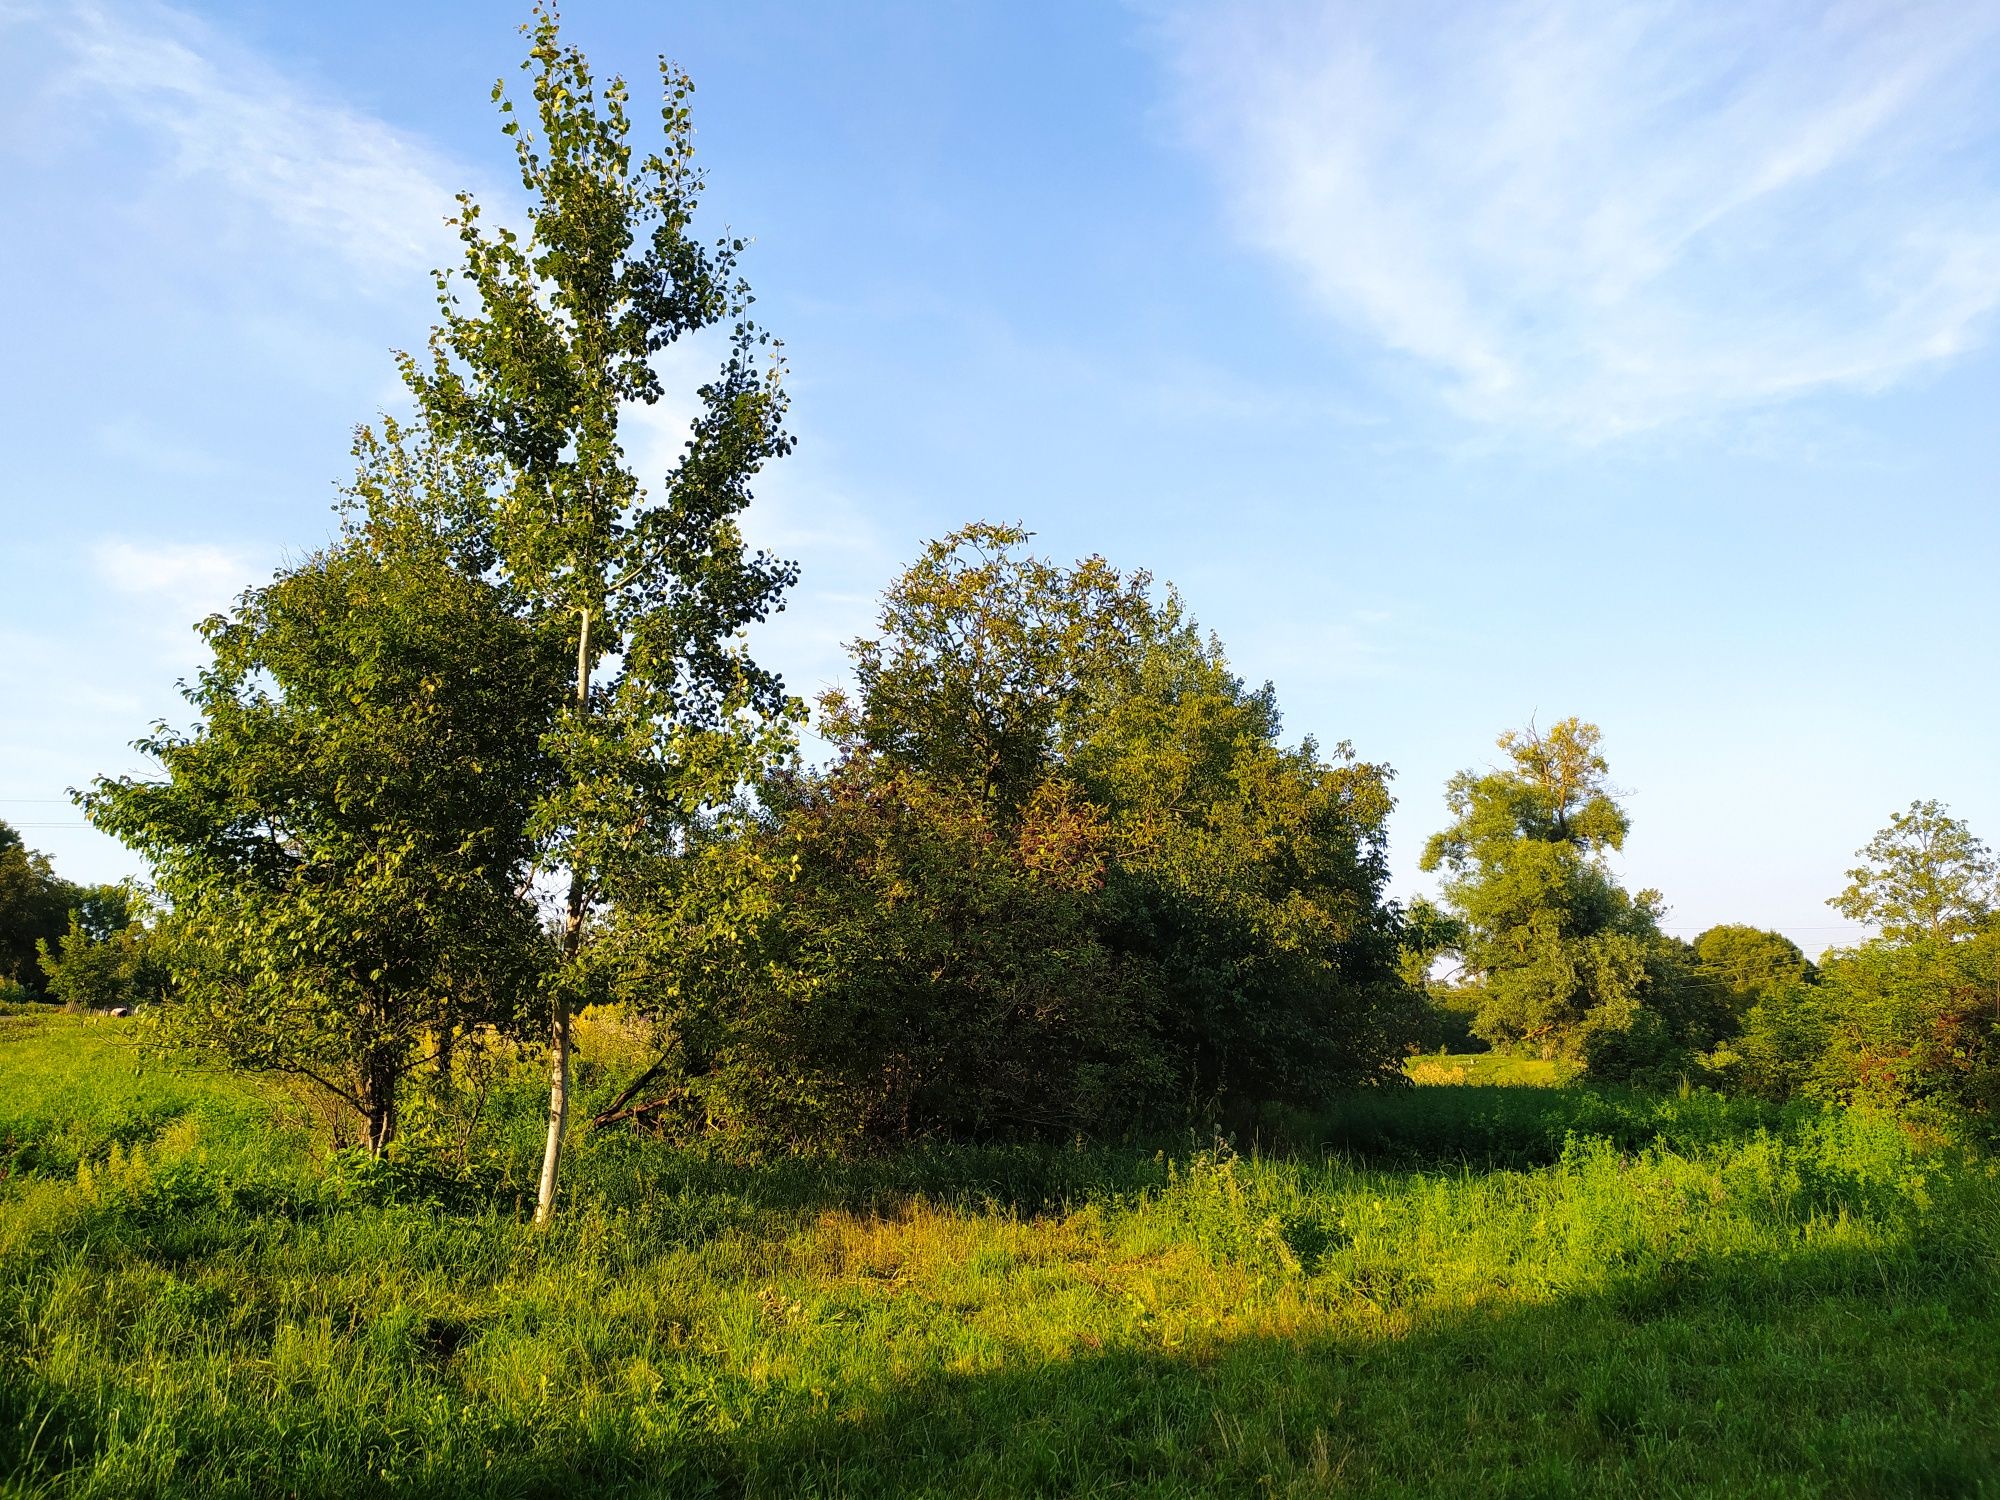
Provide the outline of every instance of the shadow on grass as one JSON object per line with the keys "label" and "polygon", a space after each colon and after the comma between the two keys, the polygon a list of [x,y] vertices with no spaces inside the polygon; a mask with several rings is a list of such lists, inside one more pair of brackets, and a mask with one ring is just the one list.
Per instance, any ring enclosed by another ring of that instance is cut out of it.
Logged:
{"label": "shadow on grass", "polygon": [[[2000,1466],[2000,1315],[1988,1267],[1968,1265],[1962,1248],[1941,1240],[1877,1254],[1672,1262],[1596,1295],[1549,1303],[1421,1312],[1333,1307],[1326,1324],[1303,1335],[1224,1339],[1168,1329],[1146,1347],[1091,1348],[1087,1333],[1066,1357],[813,1391],[694,1361],[631,1400],[565,1409],[558,1394],[540,1419],[494,1422],[471,1408],[420,1433],[398,1417],[224,1408],[193,1414],[152,1469],[147,1494],[495,1496],[672,1495],[1729,1495],[1977,1496],[1995,1493]],[[129,1493],[92,1466],[147,1422],[143,1391],[100,1391],[90,1411],[16,1366],[0,1382],[0,1461],[24,1494]],[[441,1403],[452,1404],[452,1350],[429,1350]]]}
{"label": "shadow on grass", "polygon": [[1289,1112],[1224,1135],[1199,1129],[1139,1144],[919,1144],[876,1156],[850,1159],[780,1158],[746,1162],[635,1136],[599,1136],[574,1158],[573,1193],[614,1205],[658,1205],[681,1197],[711,1203],[726,1199],[778,1212],[835,1208],[861,1213],[883,1212],[912,1199],[995,1208],[1026,1217],[1123,1200],[1167,1184],[1168,1161],[1218,1149],[1311,1164],[1331,1161],[1390,1170],[1528,1169],[1557,1162],[1571,1138],[1600,1137],[1628,1152],[1659,1144],[1684,1153],[1739,1144],[1763,1129],[1782,1136],[1823,1117],[1820,1106],[1779,1106],[1697,1092],[1684,1098],[1570,1086],[1468,1085],[1357,1090],[1314,1112]]}
{"label": "shadow on grass", "polygon": [[1290,1154],[1333,1154],[1380,1165],[1530,1168],[1559,1160],[1569,1136],[1598,1136],[1629,1152],[1658,1142],[1681,1151],[1740,1143],[1761,1129],[1783,1134],[1824,1113],[1818,1104],[1773,1105],[1759,1100],[1694,1091],[1685,1096],[1582,1085],[1473,1084],[1352,1091],[1317,1112],[1282,1118],[1266,1134],[1272,1150]]}
{"label": "shadow on grass", "polygon": [[1742,1495],[1758,1493],[1971,1496],[2000,1493],[2000,1321],[1989,1284],[1950,1280],[1959,1252],[1942,1243],[1909,1247],[1892,1268],[1872,1254],[1671,1263],[1593,1296],[1550,1304],[1372,1316],[1331,1335],[1208,1342],[1193,1336],[1182,1349],[1114,1349],[1020,1369],[927,1377],[744,1445],[727,1468],[704,1475],[721,1489],[771,1493],[1105,1494]]}

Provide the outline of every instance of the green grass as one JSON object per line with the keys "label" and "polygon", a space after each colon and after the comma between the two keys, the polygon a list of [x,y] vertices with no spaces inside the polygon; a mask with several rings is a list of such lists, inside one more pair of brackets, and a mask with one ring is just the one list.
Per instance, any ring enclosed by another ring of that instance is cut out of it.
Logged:
{"label": "green grass", "polygon": [[1414,1082],[1426,1085],[1482,1085],[1550,1087],[1569,1081],[1576,1065],[1557,1060],[1527,1057],[1498,1052],[1464,1054],[1427,1054],[1409,1058],[1404,1068]]}
{"label": "green grass", "polygon": [[248,1127],[268,1117],[267,1094],[236,1078],[142,1065],[133,1022],[98,1016],[73,1016],[40,1006],[35,1013],[0,1014],[0,1174],[44,1177],[73,1173],[81,1163],[102,1159],[111,1147],[154,1141],[170,1124],[191,1119]]}
{"label": "green grass", "polygon": [[1973,1495],[1993,1492],[2000,1458],[2000,1189],[1991,1165],[1875,1117],[1513,1085],[1380,1091],[1277,1131],[1260,1151],[1191,1140],[1162,1149],[942,1147],[875,1161],[742,1163],[620,1135],[581,1142],[561,1225],[543,1236],[517,1220],[535,1125],[531,1091],[501,1097],[464,1160],[445,1134],[385,1165],[325,1152],[275,1094],[139,1064],[116,1025],[54,1020],[0,1033],[0,1104],[15,1163],[0,1188],[0,1485],[26,1496],[436,1495]]}

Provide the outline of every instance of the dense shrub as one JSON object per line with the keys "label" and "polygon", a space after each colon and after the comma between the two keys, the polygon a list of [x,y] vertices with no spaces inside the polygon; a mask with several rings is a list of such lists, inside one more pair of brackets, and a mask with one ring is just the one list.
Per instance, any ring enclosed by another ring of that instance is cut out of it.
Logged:
{"label": "dense shrub", "polygon": [[[1059,783],[1049,783],[1010,821],[979,797],[882,764],[864,753],[821,775],[799,775],[772,789],[772,816],[751,834],[772,871],[765,907],[743,930],[687,951],[700,965],[679,967],[680,1006],[674,1015],[684,1087],[700,1118],[732,1131],[828,1144],[941,1131],[956,1135],[1074,1131],[1130,1121],[1165,1082],[1159,1047],[1142,1022],[1144,967],[1123,963],[1102,939],[1092,908],[1100,900],[1110,836],[1102,812]],[[714,887],[730,851],[715,851],[709,875],[684,890],[688,932],[719,903]]]}
{"label": "dense shrub", "polygon": [[1771,1098],[1799,1097],[1865,1103],[1956,1120],[1984,1134],[2000,1132],[2000,942],[2000,932],[1990,928],[1971,937],[1880,941],[1827,956],[1816,983],[1798,982],[1775,990],[1749,1010],[1741,1034],[1713,1057],[1717,1075],[1735,1087]]}
{"label": "dense shrub", "polygon": [[1120,1130],[1276,1100],[1309,1101],[1345,1084],[1395,1076],[1412,1000],[1397,972],[1397,915],[1382,899],[1388,770],[1304,743],[1285,747],[1271,690],[1249,690],[1168,600],[1093,558],[1068,571],[1022,555],[1018,530],[976,526],[933,546],[887,596],[881,640],[856,644],[859,696],[826,699],[822,724],[838,751],[826,769],[796,768],[766,785],[756,814],[711,831],[660,872],[652,905],[621,912],[606,985],[660,1015],[674,1039],[674,1086],[654,1116],[796,1143]]}

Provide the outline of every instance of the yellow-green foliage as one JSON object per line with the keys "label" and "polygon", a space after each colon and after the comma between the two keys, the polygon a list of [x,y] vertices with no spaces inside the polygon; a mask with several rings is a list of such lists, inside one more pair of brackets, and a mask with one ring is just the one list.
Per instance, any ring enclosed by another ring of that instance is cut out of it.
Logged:
{"label": "yellow-green foliage", "polygon": [[[509,1186],[442,1209],[418,1163],[318,1157],[262,1103],[195,1082],[144,1138],[110,1132],[66,1165],[50,1154],[0,1184],[0,1485],[44,1495],[669,1494],[1978,1494],[2000,1459],[2000,1184],[1985,1161],[1916,1142],[1890,1119],[1851,1111],[1750,1115],[1699,1096],[1658,1101],[1525,1087],[1376,1090],[1374,1130],[1419,1142],[1429,1109],[1483,1110],[1517,1133],[1566,1103],[1587,1126],[1526,1171],[1412,1164],[1392,1169],[1312,1151],[1262,1155],[1192,1140],[1167,1150],[946,1148],[862,1163],[727,1163],[633,1137],[602,1136],[577,1153],[571,1211],[545,1234],[520,1222]],[[47,1128],[80,1143],[65,1097],[94,1077],[103,1108],[134,1084],[128,1057],[99,1033],[62,1025],[6,1038],[9,1128],[33,1142]],[[169,1081],[149,1073],[136,1089],[159,1104]]]}
{"label": "yellow-green foliage", "polygon": [[1426,1085],[1511,1085],[1547,1087],[1568,1081],[1578,1071],[1574,1063],[1565,1060],[1522,1056],[1496,1052],[1462,1054],[1437,1053],[1414,1056],[1406,1060],[1405,1071],[1414,1083]]}

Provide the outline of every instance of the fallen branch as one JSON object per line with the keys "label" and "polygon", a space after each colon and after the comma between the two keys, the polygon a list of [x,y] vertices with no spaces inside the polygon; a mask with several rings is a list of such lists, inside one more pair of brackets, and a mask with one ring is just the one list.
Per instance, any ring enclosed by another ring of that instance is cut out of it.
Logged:
{"label": "fallen branch", "polygon": [[635,1120],[647,1114],[660,1109],[674,1102],[674,1096],[669,1095],[621,1110],[608,1111],[593,1117],[591,1124],[593,1128],[601,1128],[627,1120]]}
{"label": "fallen branch", "polygon": [[591,1124],[593,1128],[600,1128],[605,1125],[627,1117],[631,1112],[624,1109],[631,1099],[648,1083],[658,1076],[666,1065],[671,1049],[663,1052],[602,1111],[592,1118]]}

